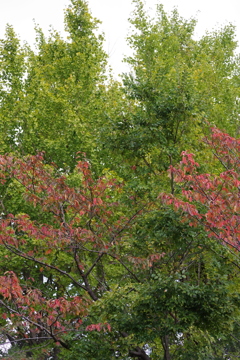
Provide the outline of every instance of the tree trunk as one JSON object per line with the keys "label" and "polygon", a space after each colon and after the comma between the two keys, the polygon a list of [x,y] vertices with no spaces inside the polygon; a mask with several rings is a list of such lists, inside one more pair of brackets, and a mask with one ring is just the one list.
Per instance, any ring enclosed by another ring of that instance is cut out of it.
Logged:
{"label": "tree trunk", "polygon": [[164,360],[171,360],[171,357],[169,349],[169,339],[168,335],[165,335],[162,339],[162,343],[164,351]]}

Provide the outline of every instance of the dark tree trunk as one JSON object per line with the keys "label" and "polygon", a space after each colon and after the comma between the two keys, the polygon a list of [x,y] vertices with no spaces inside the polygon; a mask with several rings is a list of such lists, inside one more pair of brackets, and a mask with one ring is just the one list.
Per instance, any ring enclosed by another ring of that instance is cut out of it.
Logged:
{"label": "dark tree trunk", "polygon": [[164,360],[171,360],[171,357],[169,349],[169,340],[168,335],[165,335],[162,339],[162,343],[164,351]]}

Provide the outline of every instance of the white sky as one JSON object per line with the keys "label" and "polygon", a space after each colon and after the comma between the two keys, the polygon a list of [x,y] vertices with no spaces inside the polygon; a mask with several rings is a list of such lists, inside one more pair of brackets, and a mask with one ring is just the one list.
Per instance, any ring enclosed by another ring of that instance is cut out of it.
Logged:
{"label": "white sky", "polygon": [[[19,34],[21,39],[33,44],[35,38],[33,18],[42,28],[46,34],[50,25],[63,34],[63,9],[69,4],[69,0],[0,0],[0,38],[3,38],[6,24],[8,23],[14,26],[15,31]],[[105,32],[106,41],[105,48],[110,57],[109,61],[116,75],[126,70],[126,65],[121,63],[123,56],[129,53],[125,39],[129,30],[128,19],[133,8],[130,0],[89,0],[89,6],[94,16],[102,21],[101,29]],[[240,44],[240,0],[230,0],[226,1],[216,0],[203,0],[199,1],[189,0],[145,0],[147,8],[154,9],[154,5],[158,2],[163,4],[166,11],[171,11],[174,6],[178,8],[180,15],[186,18],[193,16],[198,18],[197,36],[201,36],[206,30],[211,30],[230,22],[237,26],[237,38]]]}

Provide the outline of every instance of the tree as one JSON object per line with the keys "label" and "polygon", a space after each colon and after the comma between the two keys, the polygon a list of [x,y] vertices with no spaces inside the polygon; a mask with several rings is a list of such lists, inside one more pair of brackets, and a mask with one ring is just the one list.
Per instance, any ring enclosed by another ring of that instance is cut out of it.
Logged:
{"label": "tree", "polygon": [[[124,60],[132,67],[130,72],[123,75],[123,90],[127,99],[135,103],[133,110],[125,113],[121,120],[112,121],[112,132],[108,139],[110,148],[122,153],[124,159],[130,161],[132,165],[136,166],[138,174],[148,181],[155,176],[180,160],[180,153],[187,147],[191,151],[198,149],[198,157],[206,157],[205,149],[200,139],[206,134],[208,121],[222,129],[226,129],[234,137],[237,133],[239,125],[238,121],[239,105],[237,100],[239,96],[239,86],[237,78],[239,73],[239,64],[238,57],[234,55],[237,44],[235,40],[234,27],[230,25],[212,33],[208,33],[199,40],[194,39],[196,19],[184,20],[175,9],[170,16],[163,9],[161,5],[157,6],[155,19],[150,18],[144,8],[144,3],[140,0],[133,1],[136,7],[130,22],[133,29],[128,39],[129,44],[133,51],[133,55]],[[166,185],[163,179],[162,186]]]}
{"label": "tree", "polygon": [[[198,173],[197,169],[199,165],[194,159],[193,154],[185,152],[182,153],[183,157],[180,168],[171,167],[170,170],[175,176],[175,181],[184,184],[182,192],[187,201],[179,200],[173,196],[167,196],[167,203],[174,203],[175,207],[181,208],[193,219],[192,226],[196,225],[198,222],[203,224],[210,236],[216,238],[219,242],[230,246],[239,252],[240,223],[239,210],[239,191],[240,187],[239,170],[239,162],[240,140],[231,137],[216,128],[212,128],[212,137],[204,140],[212,147],[214,154],[220,162],[225,171],[222,172],[218,175],[204,174]],[[197,205],[202,205],[199,209]]]}
{"label": "tree", "polygon": [[[56,344],[68,349],[69,345],[64,339],[64,333],[71,331],[77,331],[81,334],[89,330],[110,330],[110,325],[106,323],[88,324],[88,308],[93,301],[97,301],[103,292],[108,290],[113,279],[110,275],[112,270],[111,261],[117,262],[116,270],[122,273],[121,266],[131,277],[131,272],[118,256],[118,245],[135,216],[129,219],[124,214],[118,200],[118,193],[122,187],[113,179],[101,178],[95,182],[92,177],[88,162],[79,162],[74,177],[68,181],[75,183],[75,188],[68,186],[66,176],[57,174],[57,169],[44,165],[43,159],[40,155],[36,157],[30,156],[23,160],[8,156],[1,156],[1,182],[3,187],[10,181],[19,182],[26,198],[36,210],[30,209],[29,214],[10,214],[3,217],[1,221],[1,252],[4,260],[1,264],[0,291],[2,299],[0,300],[5,336],[10,341],[14,351],[16,346],[24,348],[41,345],[43,341],[51,340]],[[12,265],[10,270],[8,265],[10,261]],[[47,344],[43,347],[47,352]],[[33,353],[29,349],[27,353]]]}
{"label": "tree", "polygon": [[[8,25],[5,38],[1,43],[1,86],[0,135],[2,154],[0,158],[0,312],[1,342],[11,346],[6,352],[1,346],[1,357],[14,359],[59,360],[125,359],[154,360],[234,358],[239,351],[239,180],[239,140],[232,137],[238,130],[239,65],[235,55],[234,28],[228,26],[197,41],[192,38],[196,20],[183,20],[175,10],[170,17],[158,5],[156,22],[147,16],[142,2],[137,0],[132,22],[136,30],[129,40],[136,54],[128,60],[134,72],[123,76],[124,87],[105,76],[106,56],[102,49],[103,38],[96,35],[97,20],[93,19],[85,1],[72,0],[65,17],[69,38],[64,40],[53,30],[47,39],[37,26],[37,51],[21,45],[12,28]],[[226,128],[230,135],[215,128],[210,131],[208,120]],[[211,134],[202,142],[198,141],[205,132]],[[200,167],[192,153],[194,147]],[[182,163],[177,164],[184,149]]]}
{"label": "tree", "polygon": [[[239,162],[240,140],[232,137],[216,128],[211,128],[212,134],[210,138],[206,138],[205,141],[212,149],[217,161],[220,162],[223,171],[218,174],[204,174],[198,171],[199,165],[194,159],[193,154],[186,152],[182,153],[183,157],[179,167],[170,167],[169,172],[174,175],[175,182],[181,185],[181,193],[176,196],[163,194],[160,195],[161,200],[167,204],[172,204],[176,210],[181,209],[183,222],[188,224],[192,227],[203,227],[208,234],[209,244],[213,241],[221,245],[222,249],[219,254],[224,261],[222,265],[224,268],[224,275],[227,279],[227,286],[230,290],[234,285],[236,290],[230,295],[236,305],[239,301],[238,289],[239,285],[236,277],[239,271],[239,241],[240,237],[239,196],[240,183],[239,174]],[[227,342],[222,341],[223,347],[218,355],[220,359],[224,355],[231,355],[235,345],[231,346],[232,341],[231,336],[235,341],[239,335],[239,325],[238,320],[233,318],[231,321],[236,324],[232,326],[237,335],[227,333]],[[236,267],[232,274],[226,268],[226,262],[230,262]],[[214,278],[206,272],[206,284]],[[218,275],[215,281],[222,285],[224,281]],[[222,335],[220,335],[218,341],[215,338],[215,342],[221,342]],[[206,264],[204,264],[203,271],[206,271]],[[212,249],[215,253],[217,249]],[[216,262],[215,266],[220,266]]]}
{"label": "tree", "polygon": [[[169,169],[178,174],[177,181],[185,182],[190,191],[184,187],[183,194],[190,201],[186,202],[171,195],[161,195],[161,203],[142,204],[134,199],[132,211],[126,201],[123,188],[114,180],[107,177],[93,181],[88,162],[79,162],[75,174],[67,177],[58,173],[57,169],[44,164],[41,155],[23,160],[10,156],[1,156],[1,182],[3,188],[10,181],[19,182],[26,201],[37,208],[26,214],[11,214],[3,216],[0,231],[2,260],[1,267],[1,308],[5,335],[13,345],[11,351],[16,351],[16,345],[32,356],[36,347],[44,343],[44,348],[51,353],[58,347],[59,358],[75,358],[80,350],[83,359],[98,358],[99,341],[105,341],[104,351],[110,357],[156,359],[162,355],[166,360],[184,353],[190,355],[198,349],[199,360],[205,354],[206,347],[227,335],[238,316],[239,297],[237,292],[239,264],[237,255],[226,246],[222,247],[215,240],[236,246],[239,236],[239,200],[237,196],[239,184],[235,169],[239,167],[238,153],[239,141],[214,129],[212,138],[207,142],[213,146],[217,156],[224,165],[232,168],[217,176],[195,173],[196,164],[191,155],[185,155],[182,163],[183,169]],[[204,206],[201,214],[195,207],[195,200]],[[179,212],[179,208],[192,217],[190,221]],[[178,211],[171,210],[164,203],[174,204]],[[214,340],[207,343],[208,335]]]}
{"label": "tree", "polygon": [[47,39],[40,28],[36,26],[36,51],[32,50],[26,45],[22,47],[12,28],[8,26],[6,32],[6,39],[2,40],[1,53],[1,118],[3,153],[7,151],[17,151],[21,154],[35,154],[39,151],[45,151],[45,159],[49,162],[53,161],[65,169],[72,170],[76,163],[76,152],[81,151],[86,152],[93,162],[96,151],[96,139],[103,116],[105,89],[105,77],[106,55],[102,49],[103,35],[96,35],[98,21],[92,17],[85,1],[73,0],[65,12],[65,24],[68,35],[67,39],[62,39],[58,33],[52,30]]}

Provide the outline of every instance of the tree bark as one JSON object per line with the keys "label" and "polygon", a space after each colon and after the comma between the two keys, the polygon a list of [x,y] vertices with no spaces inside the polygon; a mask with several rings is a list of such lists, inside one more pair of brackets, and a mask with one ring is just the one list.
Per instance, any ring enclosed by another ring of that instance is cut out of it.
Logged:
{"label": "tree bark", "polygon": [[169,339],[168,335],[165,335],[162,339],[162,343],[164,351],[164,360],[171,360],[171,357],[169,349]]}

